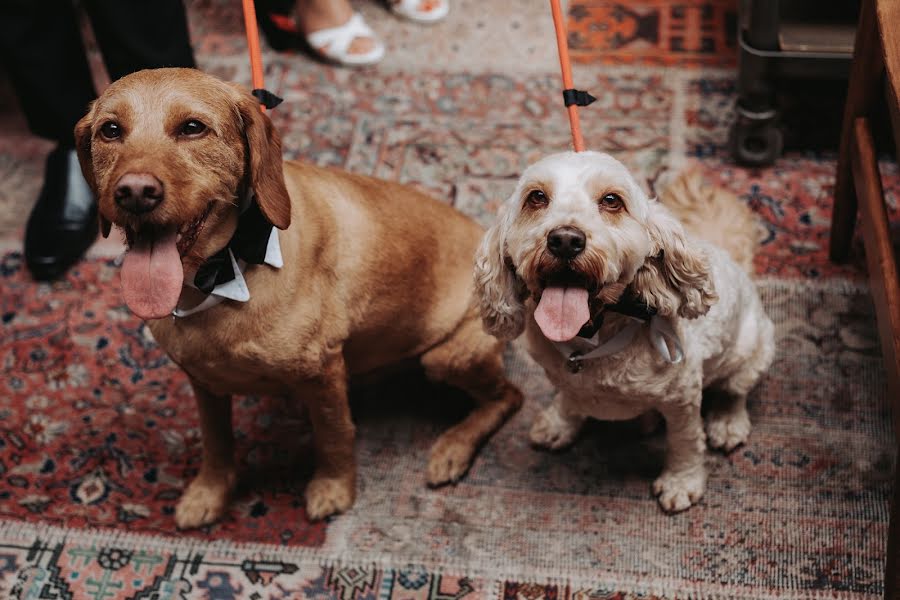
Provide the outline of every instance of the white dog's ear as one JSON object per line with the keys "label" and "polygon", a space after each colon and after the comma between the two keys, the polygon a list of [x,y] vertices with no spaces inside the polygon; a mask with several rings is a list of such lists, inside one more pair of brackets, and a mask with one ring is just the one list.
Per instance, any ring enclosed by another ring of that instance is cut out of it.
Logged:
{"label": "white dog's ear", "polygon": [[682,225],[670,212],[657,201],[651,199],[647,219],[647,227],[652,246],[650,255],[634,277],[634,289],[650,306],[655,307],[661,316],[679,316],[690,319],[705,315],[718,298],[710,274],[710,267],[706,254],[686,236]]}
{"label": "white dog's ear", "polygon": [[485,234],[476,256],[474,273],[476,292],[479,301],[482,319],[487,332],[502,340],[509,340],[518,337],[524,329],[524,307],[523,300],[524,286],[513,270],[507,259],[504,240],[501,231],[504,222],[502,216]]}

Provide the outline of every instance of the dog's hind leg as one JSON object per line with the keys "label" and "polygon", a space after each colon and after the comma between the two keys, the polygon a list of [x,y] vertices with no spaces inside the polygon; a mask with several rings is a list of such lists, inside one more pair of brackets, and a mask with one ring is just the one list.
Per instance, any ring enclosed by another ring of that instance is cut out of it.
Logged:
{"label": "dog's hind leg", "polygon": [[709,448],[720,449],[728,453],[747,441],[751,428],[751,423],[746,407],[746,393],[740,394],[726,392],[726,396],[718,401],[716,406],[710,410],[707,416],[707,435]]}
{"label": "dog's hind leg", "polygon": [[237,482],[231,417],[232,413],[232,404],[230,396],[215,396],[191,380],[199,412],[203,448],[200,472],[184,492],[175,510],[175,521],[178,528],[185,529],[198,527],[212,523],[220,519],[225,513],[230,496]]}
{"label": "dog's hind leg", "polygon": [[755,345],[753,355],[740,361],[739,369],[715,387],[723,392],[724,398],[718,398],[707,414],[707,433],[709,446],[714,449],[719,449],[729,452],[747,441],[751,428],[750,418],[746,407],[747,395],[758,382],[762,374],[771,364],[774,354],[773,325],[766,317],[760,321],[760,337]]}
{"label": "dog's hind leg", "polygon": [[500,342],[483,331],[480,319],[470,318],[444,342],[425,353],[420,360],[429,379],[447,383],[466,392],[474,399],[476,406],[465,419],[442,434],[432,447],[427,472],[427,482],[433,486],[458,481],[469,468],[479,446],[522,405],[522,393],[504,377]]}

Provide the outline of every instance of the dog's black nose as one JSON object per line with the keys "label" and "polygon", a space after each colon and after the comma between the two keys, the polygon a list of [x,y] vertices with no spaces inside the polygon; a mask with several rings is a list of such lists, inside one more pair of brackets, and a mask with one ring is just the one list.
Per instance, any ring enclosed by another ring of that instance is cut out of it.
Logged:
{"label": "dog's black nose", "polygon": [[571,259],[577,256],[585,249],[586,239],[585,233],[575,227],[567,226],[556,228],[549,233],[547,239],[547,244],[548,248],[552,254],[560,258],[567,259]]}
{"label": "dog's black nose", "polygon": [[145,173],[126,173],[117,181],[114,193],[114,197],[116,204],[125,210],[134,214],[142,214],[152,211],[164,198],[163,184],[155,176]]}

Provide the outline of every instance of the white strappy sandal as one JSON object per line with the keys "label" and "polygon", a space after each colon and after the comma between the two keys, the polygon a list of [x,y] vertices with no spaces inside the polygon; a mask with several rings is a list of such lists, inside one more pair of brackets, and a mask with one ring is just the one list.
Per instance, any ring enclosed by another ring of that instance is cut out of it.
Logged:
{"label": "white strappy sandal", "polygon": [[443,19],[449,14],[449,0],[389,0],[391,9],[395,14],[416,22],[427,24],[434,23]]}
{"label": "white strappy sandal", "polygon": [[[322,56],[337,63],[349,66],[361,66],[373,64],[381,60],[385,53],[385,46],[376,36],[360,14],[354,12],[350,19],[344,24],[339,26],[315,31],[306,35],[307,43]],[[367,52],[361,53],[350,52],[350,47],[353,41],[358,38],[369,38],[373,40],[374,44],[373,48]]]}

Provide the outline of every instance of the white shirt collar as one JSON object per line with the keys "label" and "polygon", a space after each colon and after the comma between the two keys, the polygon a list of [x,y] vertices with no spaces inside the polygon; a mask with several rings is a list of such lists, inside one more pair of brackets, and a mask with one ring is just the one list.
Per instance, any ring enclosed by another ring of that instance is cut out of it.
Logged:
{"label": "white shirt collar", "polygon": [[[229,248],[228,253],[235,277],[231,280],[215,286],[211,292],[204,300],[194,307],[187,309],[176,308],[173,312],[173,316],[181,318],[209,309],[227,299],[239,302],[247,302],[250,298],[250,292],[243,271],[246,266],[245,260],[237,260]],[[280,246],[280,242],[277,228],[273,227],[267,243],[266,252],[264,263],[278,269],[283,267],[283,259]],[[194,287],[191,283],[184,285]]]}

